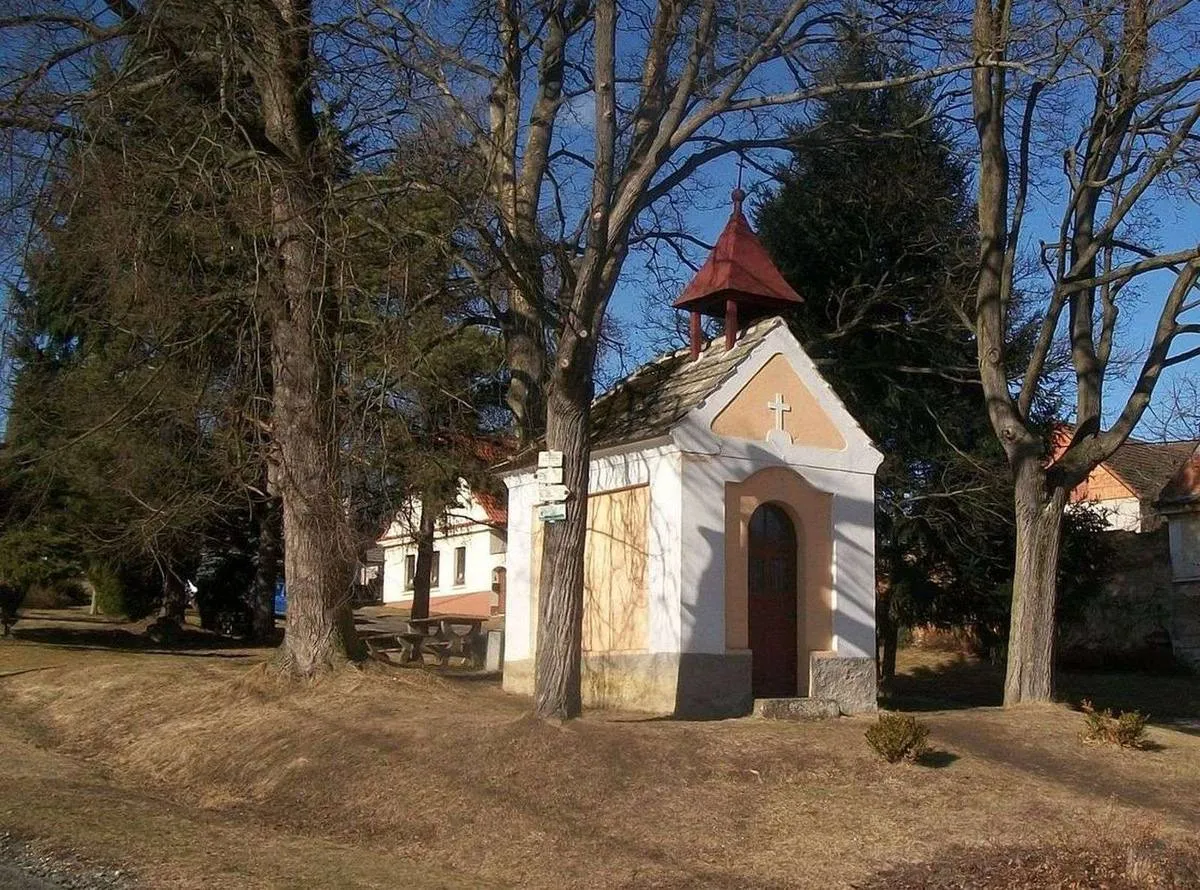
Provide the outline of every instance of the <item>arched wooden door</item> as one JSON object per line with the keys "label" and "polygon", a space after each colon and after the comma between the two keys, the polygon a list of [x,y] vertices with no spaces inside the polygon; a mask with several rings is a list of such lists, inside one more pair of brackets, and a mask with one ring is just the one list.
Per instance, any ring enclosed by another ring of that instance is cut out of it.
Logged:
{"label": "arched wooden door", "polygon": [[785,510],[773,504],[762,504],[754,512],[749,521],[748,572],[749,643],[752,654],[752,684],[754,697],[791,697],[797,694],[798,629],[797,564],[797,543],[794,525]]}

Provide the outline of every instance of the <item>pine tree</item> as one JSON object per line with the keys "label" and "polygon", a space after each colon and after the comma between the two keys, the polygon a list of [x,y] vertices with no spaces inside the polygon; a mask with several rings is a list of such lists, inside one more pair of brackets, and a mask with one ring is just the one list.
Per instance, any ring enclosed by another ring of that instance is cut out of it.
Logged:
{"label": "pine tree", "polygon": [[[993,655],[1004,646],[1013,541],[1012,515],[1004,457],[991,432],[981,397],[971,320],[977,244],[968,170],[924,86],[835,94],[824,100],[812,120],[794,131],[795,149],[758,214],[758,229],[781,270],[806,301],[789,319],[798,337],[886,457],[877,476],[876,517],[878,573],[881,583],[877,620],[882,646],[881,672],[886,679],[893,674],[899,625],[926,622],[970,628],[980,648]],[[830,80],[881,80],[903,75],[908,69],[861,41],[847,40],[828,68]],[[1073,592],[1088,588],[1104,564],[1102,559],[1071,566]],[[1077,518],[1078,534],[1088,534],[1088,517]],[[1025,334],[1018,325],[1009,336],[1018,345]]]}

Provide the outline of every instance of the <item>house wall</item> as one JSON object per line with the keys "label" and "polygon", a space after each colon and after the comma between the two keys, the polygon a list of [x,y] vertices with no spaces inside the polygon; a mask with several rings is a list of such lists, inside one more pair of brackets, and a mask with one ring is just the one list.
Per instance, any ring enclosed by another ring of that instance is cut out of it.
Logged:
{"label": "house wall", "polygon": [[1174,513],[1168,517],[1169,555],[1172,579],[1177,582],[1194,581],[1200,580],[1200,513],[1188,512]]}
{"label": "house wall", "polygon": [[1166,529],[1147,533],[1118,530],[1105,538],[1112,551],[1111,571],[1100,588],[1083,605],[1081,613],[1068,604],[1064,608],[1060,634],[1059,655],[1064,664],[1086,668],[1139,667],[1154,666],[1154,660],[1164,655],[1171,638],[1171,613],[1172,585]]}
{"label": "house wall", "polygon": [[1143,531],[1143,512],[1140,500],[1129,487],[1103,464],[1094,468],[1085,481],[1072,491],[1070,500],[1074,503],[1088,502],[1102,508],[1108,529],[1114,531]]}
{"label": "house wall", "polygon": [[[493,553],[493,530],[485,526],[474,525],[435,535],[434,548],[440,555],[439,584],[431,589],[431,603],[443,608],[448,598],[491,591],[493,569],[505,566],[506,556],[504,552]],[[384,553],[383,602],[390,604],[406,604],[412,601],[412,590],[406,588],[405,557],[416,554],[417,549],[414,542],[392,539],[381,543]],[[454,551],[459,546],[466,547],[466,575],[463,585],[454,585]],[[469,601],[474,608],[475,601]]]}
{"label": "house wall", "polygon": [[1172,582],[1170,601],[1170,627],[1173,652],[1176,659],[1194,669],[1200,670],[1200,513],[1192,511],[1181,511],[1168,514],[1168,531]]}

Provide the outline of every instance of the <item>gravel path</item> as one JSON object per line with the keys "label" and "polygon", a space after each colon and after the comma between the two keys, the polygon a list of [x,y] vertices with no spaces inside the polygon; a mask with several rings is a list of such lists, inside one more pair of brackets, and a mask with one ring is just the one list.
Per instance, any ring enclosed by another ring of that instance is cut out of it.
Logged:
{"label": "gravel path", "polygon": [[130,876],[117,869],[105,869],[86,862],[68,851],[48,855],[37,850],[6,832],[0,832],[0,888],[7,890],[132,890],[135,886]]}

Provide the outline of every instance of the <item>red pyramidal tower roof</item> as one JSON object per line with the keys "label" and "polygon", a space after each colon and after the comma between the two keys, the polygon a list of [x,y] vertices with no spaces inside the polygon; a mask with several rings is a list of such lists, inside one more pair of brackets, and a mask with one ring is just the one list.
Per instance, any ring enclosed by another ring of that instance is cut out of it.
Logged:
{"label": "red pyramidal tower roof", "polygon": [[715,315],[726,314],[725,301],[732,300],[751,311],[779,311],[802,302],[802,298],[785,280],[752,229],[742,210],[744,192],[739,188],[732,193],[733,213],[705,262],[674,305],[678,309]]}

